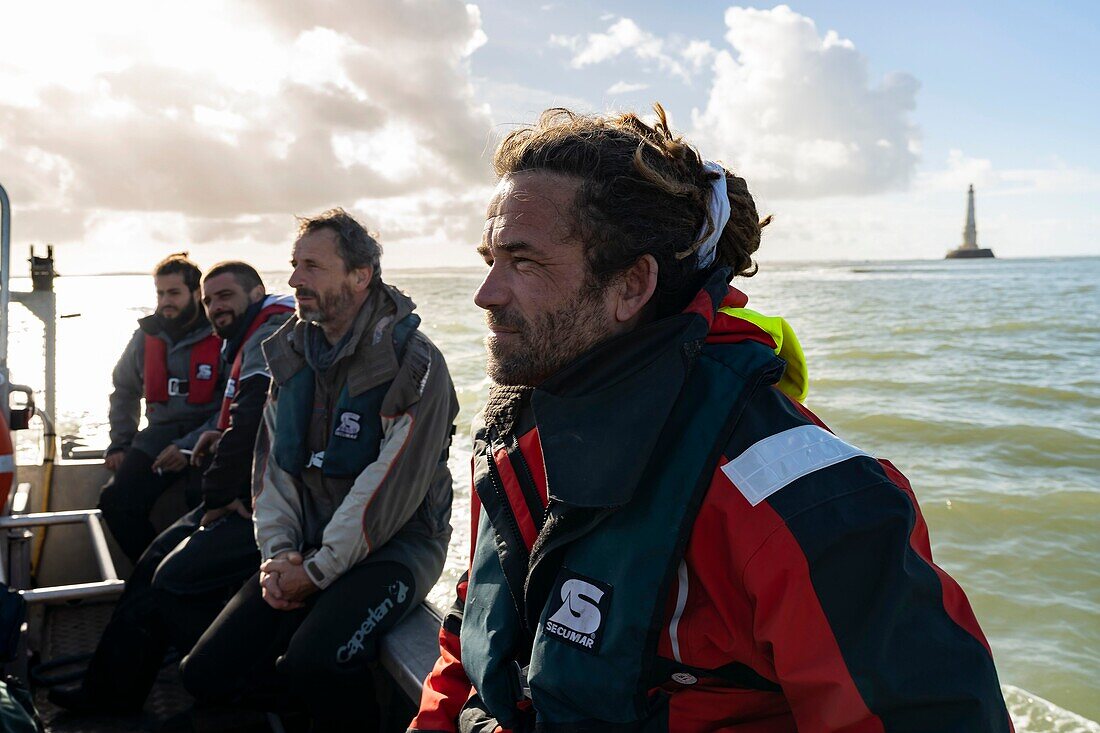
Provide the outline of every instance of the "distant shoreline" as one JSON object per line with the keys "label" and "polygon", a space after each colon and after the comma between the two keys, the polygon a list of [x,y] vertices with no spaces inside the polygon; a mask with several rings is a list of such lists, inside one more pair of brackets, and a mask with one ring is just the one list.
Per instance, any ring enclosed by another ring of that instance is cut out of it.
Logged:
{"label": "distant shoreline", "polygon": [[[814,266],[829,267],[903,265],[926,265],[934,263],[947,263],[941,258],[899,260],[895,259],[811,260],[782,259],[768,260],[757,260],[763,269],[773,267],[781,268]],[[426,271],[434,271],[442,273],[472,273],[481,272],[484,268],[475,266],[421,267],[393,267],[385,268],[385,272],[412,273],[422,273]],[[1100,259],[1099,255],[1077,255],[1030,257],[998,257],[997,262],[1056,261],[1071,261]],[[144,276],[150,273],[146,271],[108,271],[100,272],[79,273],[68,275],[62,273],[58,276],[70,278],[93,277]],[[290,270],[260,268],[266,274],[289,274]],[[963,264],[957,260],[946,266],[975,266],[971,263]],[[25,275],[13,274],[13,279],[29,279],[29,273]],[[990,261],[983,261],[979,266],[990,266]]]}

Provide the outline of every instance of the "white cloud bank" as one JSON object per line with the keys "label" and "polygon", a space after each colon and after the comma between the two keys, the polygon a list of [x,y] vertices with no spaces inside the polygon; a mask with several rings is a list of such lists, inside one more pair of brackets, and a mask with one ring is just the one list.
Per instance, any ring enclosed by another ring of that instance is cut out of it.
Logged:
{"label": "white cloud bank", "polygon": [[770,11],[733,7],[725,11],[726,39],[732,48],[719,50],[714,60],[714,79],[706,107],[693,111],[694,139],[707,156],[722,160],[764,192],[774,197],[809,197],[874,193],[908,186],[918,161],[919,134],[910,117],[919,83],[909,74],[895,73],[874,84],[869,77],[866,59],[851,42],[830,31],[821,36],[813,21],[781,4]]}
{"label": "white cloud bank", "polygon": [[[49,4],[23,4],[7,9],[0,33],[0,173],[15,205],[17,240],[77,241],[164,249],[206,241],[284,243],[294,224],[291,217],[342,203],[374,226],[383,218],[373,213],[389,203],[416,211],[426,231],[444,232],[450,239],[476,237],[477,207],[459,225],[452,209],[458,193],[488,182],[484,154],[490,122],[487,108],[475,100],[468,69],[468,56],[485,41],[477,8],[455,0],[266,3],[259,0],[231,5],[207,0],[180,5],[130,1],[110,5],[72,4],[59,24]],[[110,222],[123,216],[132,219],[124,228]],[[396,239],[382,230],[383,243]]]}

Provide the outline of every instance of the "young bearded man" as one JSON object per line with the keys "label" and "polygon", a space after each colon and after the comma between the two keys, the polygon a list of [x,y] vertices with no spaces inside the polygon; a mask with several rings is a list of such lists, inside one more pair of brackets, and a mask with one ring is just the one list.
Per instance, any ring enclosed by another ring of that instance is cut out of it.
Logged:
{"label": "young bearded man", "polygon": [[245,262],[229,261],[214,265],[202,280],[202,303],[222,345],[222,372],[230,376],[222,399],[218,429],[204,432],[196,441],[191,462],[201,477],[202,503],[156,537],[139,559],[79,686],[51,689],[50,701],[77,713],[134,712],[142,708],[170,645],[185,654],[245,579],[254,573],[260,563],[251,521],[251,458],[270,380],[261,346],[294,312],[292,297],[268,294],[258,272]]}
{"label": "young bearded man", "polygon": [[[157,297],[157,312],[142,319],[114,369],[109,415],[111,442],[104,459],[114,478],[103,488],[99,506],[110,531],[131,561],[135,563],[157,534],[148,516],[160,495],[187,472],[190,458],[183,452],[191,450],[220,405],[227,376],[220,367],[221,340],[214,334],[200,303],[200,269],[183,254],[175,254],[158,263],[153,274]],[[138,432],[141,398],[145,398],[147,427]],[[196,492],[188,490],[188,502],[192,507],[197,501]]]}
{"label": "young bearded man", "polygon": [[897,470],[835,436],[805,406],[807,368],[797,341],[786,322],[751,311],[731,278],[751,275],[763,225],[744,181],[672,135],[660,107],[654,127],[631,115],[591,118],[556,109],[506,137],[493,160],[500,180],[488,210],[481,252],[489,269],[474,302],[487,313],[488,373],[495,383],[475,431],[473,464],[475,550],[441,634],[441,656],[426,683],[412,731],[535,731],[556,732],[625,731],[800,733],[928,731],[1000,733],[1011,728],[988,646],[960,587],[932,562],[927,530],[909,484]]}

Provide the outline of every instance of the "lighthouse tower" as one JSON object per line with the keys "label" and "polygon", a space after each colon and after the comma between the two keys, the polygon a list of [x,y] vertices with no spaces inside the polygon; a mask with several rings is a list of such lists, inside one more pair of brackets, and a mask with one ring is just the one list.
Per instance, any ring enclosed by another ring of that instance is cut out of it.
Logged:
{"label": "lighthouse tower", "polygon": [[963,232],[963,242],[959,247],[948,252],[946,256],[947,259],[969,258],[993,258],[994,254],[991,249],[977,247],[977,239],[974,198],[974,188],[972,184],[968,187],[967,219]]}
{"label": "lighthouse tower", "polygon": [[968,199],[966,224],[963,231],[963,242],[959,249],[977,249],[975,216],[974,197],[974,189],[972,183],[968,190]]}

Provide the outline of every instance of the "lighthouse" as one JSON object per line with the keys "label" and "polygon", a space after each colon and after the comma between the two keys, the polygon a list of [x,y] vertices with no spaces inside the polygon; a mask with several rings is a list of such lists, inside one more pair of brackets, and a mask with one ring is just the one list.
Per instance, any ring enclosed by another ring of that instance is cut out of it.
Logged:
{"label": "lighthouse", "polygon": [[960,246],[946,254],[946,259],[973,258],[993,258],[994,254],[991,249],[977,247],[977,240],[974,195],[974,188],[972,184],[968,187],[968,195],[966,223],[963,230],[963,241]]}

